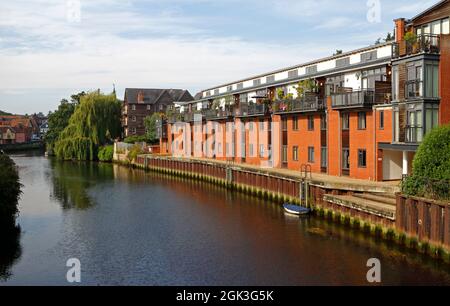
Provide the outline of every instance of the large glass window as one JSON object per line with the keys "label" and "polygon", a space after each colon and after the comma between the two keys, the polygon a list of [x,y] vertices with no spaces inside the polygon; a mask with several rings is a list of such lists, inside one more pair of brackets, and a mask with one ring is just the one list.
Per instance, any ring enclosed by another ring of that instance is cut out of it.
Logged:
{"label": "large glass window", "polygon": [[384,129],[384,111],[380,111],[379,116],[379,129]]}
{"label": "large glass window", "polygon": [[314,116],[308,116],[308,129],[309,131],[313,131],[314,129]]}
{"label": "large glass window", "polygon": [[442,20],[442,34],[446,34],[444,35],[450,34],[450,22],[449,18],[445,18],[447,19]]}
{"label": "large glass window", "polygon": [[439,106],[437,105],[427,105],[425,116],[425,128],[426,126],[425,130],[426,134],[434,128],[438,126],[439,120]]}
{"label": "large glass window", "polygon": [[427,62],[425,68],[425,78],[426,82],[425,85],[425,91],[426,97],[431,98],[438,98],[439,96],[439,67],[437,63]]}
{"label": "large glass window", "polygon": [[298,121],[298,117],[295,116],[292,118],[293,128],[294,131],[298,131],[299,129]]}
{"label": "large glass window", "polygon": [[283,163],[287,163],[288,148],[287,145],[283,145],[282,150],[282,161]]}
{"label": "large glass window", "polygon": [[392,72],[392,83],[393,89],[392,87],[393,93],[393,100],[395,101],[399,99],[399,73],[398,66],[394,66]]}
{"label": "large glass window", "polygon": [[399,142],[400,140],[400,126],[399,119],[400,121],[399,111],[394,111],[394,140],[395,142]]}
{"label": "large glass window", "polygon": [[293,159],[294,161],[298,161],[298,146],[294,146],[293,149]]}

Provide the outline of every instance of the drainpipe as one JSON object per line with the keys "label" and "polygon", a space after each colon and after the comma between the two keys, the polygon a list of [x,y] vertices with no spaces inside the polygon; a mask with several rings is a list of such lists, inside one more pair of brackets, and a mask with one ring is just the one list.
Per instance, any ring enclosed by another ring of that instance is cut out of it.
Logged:
{"label": "drainpipe", "polygon": [[374,181],[377,181],[378,177],[377,176],[378,168],[377,170],[378,165],[378,161],[377,154],[378,156],[377,145],[377,132],[376,128],[377,128],[376,122],[377,114],[377,110],[375,106],[374,105],[372,109],[373,111],[373,130],[374,148]]}

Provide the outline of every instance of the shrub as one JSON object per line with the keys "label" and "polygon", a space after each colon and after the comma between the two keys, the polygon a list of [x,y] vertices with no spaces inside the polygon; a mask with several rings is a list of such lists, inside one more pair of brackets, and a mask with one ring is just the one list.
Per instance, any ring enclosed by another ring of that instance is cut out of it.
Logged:
{"label": "shrub", "polygon": [[427,134],[423,142],[419,147],[413,162],[413,174],[404,181],[402,185],[403,192],[407,195],[414,196],[425,197],[440,200],[449,200],[450,198],[450,125],[446,125],[434,129]]}
{"label": "shrub", "polygon": [[130,136],[124,139],[124,142],[130,144],[134,144],[138,142],[147,142],[147,137],[144,135],[141,136],[135,135],[134,136]]}
{"label": "shrub", "polygon": [[136,159],[138,155],[143,153],[141,147],[138,145],[134,145],[129,151],[127,157],[129,162],[132,162]]}
{"label": "shrub", "polygon": [[112,145],[108,145],[110,146],[105,146],[100,148],[98,153],[98,157],[99,161],[106,162],[110,162],[113,160],[114,148]]}
{"label": "shrub", "polygon": [[[8,156],[4,154],[0,154],[0,220],[6,219],[13,218],[18,211],[17,206],[19,197],[21,193],[21,186],[17,169],[15,164],[13,160]],[[0,225],[2,224],[1,220]]]}

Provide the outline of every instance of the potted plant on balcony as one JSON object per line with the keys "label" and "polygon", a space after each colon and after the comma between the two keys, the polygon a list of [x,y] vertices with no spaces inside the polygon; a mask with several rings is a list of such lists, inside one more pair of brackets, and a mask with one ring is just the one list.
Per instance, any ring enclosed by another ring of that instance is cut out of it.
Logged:
{"label": "potted plant on balcony", "polygon": [[407,32],[404,37],[404,39],[406,43],[406,47],[409,52],[409,49],[412,54],[417,53],[418,49],[418,38],[416,34],[412,32]]}

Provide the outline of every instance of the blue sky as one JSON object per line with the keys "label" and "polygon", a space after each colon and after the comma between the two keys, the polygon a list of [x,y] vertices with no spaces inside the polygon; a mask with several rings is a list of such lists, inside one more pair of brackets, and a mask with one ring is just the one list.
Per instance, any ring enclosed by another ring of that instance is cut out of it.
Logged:
{"label": "blue sky", "polygon": [[[11,1],[1,0],[0,7],[0,110],[21,113],[46,112],[56,108],[60,100],[74,92],[97,89],[110,92],[114,82],[121,98],[125,87],[172,88],[186,88],[193,94],[200,90],[229,81],[331,55],[337,48],[347,51],[372,44],[378,38],[393,30],[393,19],[400,17],[410,18],[438,1],[434,0],[417,1],[403,0],[395,1],[383,0],[180,0],[21,0]],[[375,2],[375,9],[380,5],[379,18],[367,18]]]}

